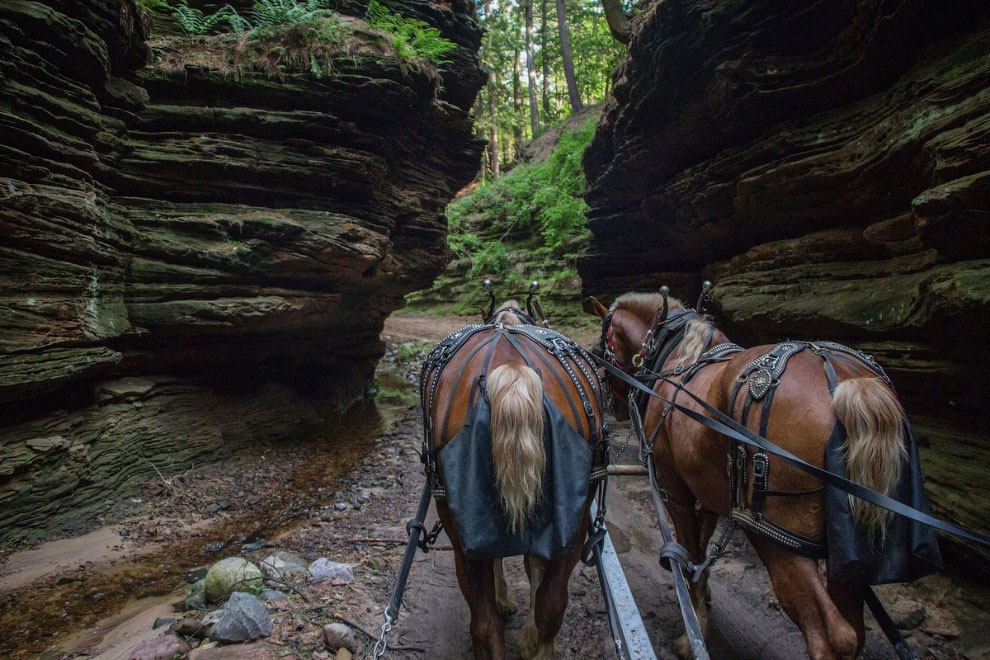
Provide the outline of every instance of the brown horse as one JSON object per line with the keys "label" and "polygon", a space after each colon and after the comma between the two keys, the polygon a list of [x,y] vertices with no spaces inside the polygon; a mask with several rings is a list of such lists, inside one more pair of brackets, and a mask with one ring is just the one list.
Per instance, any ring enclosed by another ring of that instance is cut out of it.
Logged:
{"label": "brown horse", "polygon": [[[501,557],[517,553],[511,549],[521,536],[538,537],[543,532],[537,510],[554,482],[563,482],[560,472],[565,456],[547,455],[544,428],[547,419],[553,427],[551,403],[574,432],[571,446],[586,454],[589,473],[596,443],[603,439],[601,388],[593,368],[576,346],[555,332],[523,324],[511,310],[495,314],[492,324],[466,327],[440,344],[434,353],[446,351],[446,356],[427,360],[422,376],[424,419],[437,459],[437,482],[446,488],[446,497],[437,499],[438,514],[452,542],[459,585],[471,612],[470,630],[476,658],[503,659],[506,655],[501,615],[514,610],[501,569]],[[554,646],[567,603],[567,581],[577,562],[589,524],[588,510],[593,494],[587,473],[575,475],[571,537],[541,556],[525,555],[525,566],[530,585],[529,609],[522,635],[521,650],[525,658],[554,658]],[[482,397],[490,407],[490,434],[476,440],[490,443],[491,475],[450,474],[443,461],[444,449],[476,423]],[[489,477],[497,493],[486,512],[473,516],[503,521],[509,543],[484,552],[470,552],[463,521],[457,518],[457,508],[477,495],[470,490]],[[557,340],[556,347],[570,345],[577,350],[559,351],[542,339]],[[455,483],[467,480],[467,491],[454,492]],[[591,414],[587,414],[584,402],[589,402]],[[519,307],[511,301],[502,307]]]}
{"label": "brown horse", "polygon": [[[822,358],[811,350],[794,353],[780,376],[764,426],[767,439],[812,464],[822,467],[825,445],[837,419],[847,428],[846,471],[850,479],[889,496],[898,482],[904,446],[901,405],[882,378],[863,377],[873,369],[855,357],[834,361],[839,383],[831,397]],[[719,516],[729,517],[733,496],[726,456],[737,456],[738,449],[723,436],[651,397],[642,416],[646,438],[656,438],[651,448],[659,485],[669,494],[668,508],[679,542],[689,550],[693,562],[701,563]],[[802,631],[810,658],[852,660],[864,645],[862,585],[821,579],[817,560],[800,554],[743,527],[767,569],[781,606]],[[665,304],[662,294],[628,294],[618,297],[609,310],[593,298],[594,311],[603,318],[602,349],[613,364],[633,373],[639,367]],[[769,466],[773,491],[762,504],[762,520],[814,540],[825,537],[824,494],[819,481],[771,456]],[[725,355],[693,373],[684,388],[759,432],[764,401],[746,401],[747,396],[734,397],[747,374],[747,367],[775,347],[760,346]],[[696,363],[703,351],[729,341],[725,335],[702,317],[685,323],[682,337],[656,370],[669,375],[670,382],[659,380],[653,390],[699,412],[701,407],[677,389],[685,367]],[[861,533],[882,536],[890,514],[857,500],[849,502]],[[709,590],[705,576],[692,586],[692,599],[703,630],[707,630]],[[751,470],[737,499],[738,507],[751,507],[756,477]],[[620,380],[609,378],[614,404],[627,400],[630,388]],[[680,656],[689,654],[685,636],[676,645]],[[684,306],[670,298],[670,318]],[[753,464],[754,449],[748,447],[746,465]]]}

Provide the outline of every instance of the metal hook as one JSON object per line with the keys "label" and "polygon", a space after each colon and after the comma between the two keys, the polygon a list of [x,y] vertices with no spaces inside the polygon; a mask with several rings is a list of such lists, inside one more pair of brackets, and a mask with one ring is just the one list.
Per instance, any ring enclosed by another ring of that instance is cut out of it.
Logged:
{"label": "metal hook", "polygon": [[496,301],[495,300],[495,296],[493,290],[493,283],[491,279],[485,279],[483,282],[483,286],[489,296],[489,308],[484,320],[487,321],[491,319],[494,313]]}
{"label": "metal hook", "polygon": [[534,280],[531,283],[528,296],[526,301],[527,311],[530,316],[535,318],[536,316],[533,309],[532,302],[534,297],[536,293],[539,289],[540,285],[538,281]]}
{"label": "metal hook", "polygon": [[702,288],[696,306],[696,311],[700,313],[704,311],[703,307],[705,302],[709,299],[708,294],[713,285],[711,281],[705,280],[702,284]]}

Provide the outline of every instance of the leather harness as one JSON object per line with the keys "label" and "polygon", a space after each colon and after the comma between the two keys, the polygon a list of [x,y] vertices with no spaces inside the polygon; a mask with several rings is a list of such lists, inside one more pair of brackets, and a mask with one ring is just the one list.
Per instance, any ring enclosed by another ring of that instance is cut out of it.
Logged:
{"label": "leather harness", "polygon": [[[826,557],[827,549],[823,539],[811,538],[780,526],[764,518],[763,510],[767,497],[798,497],[821,492],[823,487],[805,491],[783,491],[770,488],[770,456],[761,450],[749,455],[744,444],[727,439],[726,467],[731,505],[729,519],[737,525],[783,545],[796,554],[818,559]],[[852,357],[891,386],[889,378],[871,356],[833,342],[807,342],[785,341],[757,358],[741,372],[731,394],[728,412],[732,418],[743,384],[747,386],[739,423],[746,425],[754,402],[762,403],[759,435],[766,436],[775,391],[791,357],[804,350],[811,350],[823,358],[830,389],[834,391],[837,381],[832,360],[838,359],[861,373]],[[659,422],[644,446],[652,448],[680,392],[704,367],[727,360],[744,349],[733,343],[726,342],[707,349],[691,364],[663,370],[664,365],[683,338],[689,321],[704,318],[692,309],[671,310],[667,320],[654,321],[641,348],[645,353],[638,368],[634,367],[631,374],[650,388],[661,378],[676,385],[671,402],[663,410]],[[603,321],[603,356],[628,375],[629,367],[619,364],[612,348],[611,313]],[[649,397],[633,390],[628,405],[637,407],[640,417],[644,416]],[[662,485],[656,484],[661,496],[674,506],[687,507],[691,504],[673,501]],[[747,485],[752,482],[752,497],[746,507]],[[706,342],[706,349],[714,334],[713,325]]]}
{"label": "leather harness", "polygon": [[[599,436],[595,410],[603,410],[603,395],[593,362],[584,349],[565,336],[551,329],[533,325],[474,324],[459,329],[439,342],[423,363],[420,380],[424,430],[423,455],[435,498],[442,498],[446,496],[436,465],[434,442],[437,429],[433,425],[433,417],[437,406],[436,393],[441,375],[450,362],[470,338],[486,331],[491,335],[473,347],[458,372],[441,428],[441,437],[447,437],[447,426],[454,396],[458,390],[465,368],[479,351],[486,350],[482,373],[471,387],[472,402],[476,391],[484,392],[484,382],[491,357],[498,342],[504,339],[520,354],[528,365],[543,376],[547,371],[555,378],[563,391],[580,433],[585,428],[595,451],[594,465],[588,481],[601,484],[606,478],[608,462],[607,426],[602,422],[602,437]],[[578,394],[579,401],[575,401],[561,376],[545,354],[553,356]],[[527,344],[545,369],[539,368],[522,349]],[[578,371],[590,385],[591,392],[582,384]]]}

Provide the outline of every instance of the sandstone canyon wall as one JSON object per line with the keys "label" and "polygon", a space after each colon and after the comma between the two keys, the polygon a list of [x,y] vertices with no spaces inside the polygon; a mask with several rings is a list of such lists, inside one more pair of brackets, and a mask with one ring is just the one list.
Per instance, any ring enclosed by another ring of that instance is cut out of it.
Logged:
{"label": "sandstone canyon wall", "polygon": [[[14,541],[69,529],[126,486],[208,461],[257,440],[298,436],[332,419],[333,415],[367,394],[382,347],[378,338],[384,319],[412,289],[427,286],[446,263],[444,206],[477,170],[482,145],[472,137],[468,111],[484,78],[476,55],[481,36],[469,1],[384,3],[436,26],[457,45],[441,78],[434,67],[403,62],[371,35],[354,37],[329,71],[286,70],[279,75],[214,71],[209,65],[163,68],[151,57],[133,0],[11,0],[0,4],[0,511],[0,541]],[[363,16],[366,2],[338,6],[342,15]]]}
{"label": "sandstone canyon wall", "polygon": [[[585,160],[593,241],[579,266],[585,294],[604,295],[667,284],[693,306],[702,278],[714,279],[714,312],[731,337],[744,345],[794,338],[839,340],[874,354],[891,374],[921,442],[928,489],[936,514],[986,531],[990,514],[990,439],[984,399],[990,388],[990,353],[985,339],[990,302],[990,14],[986,3],[867,0],[834,2],[658,0],[639,17],[628,59],[617,73],[615,89]],[[951,542],[947,549],[982,555],[981,566],[990,554]]]}

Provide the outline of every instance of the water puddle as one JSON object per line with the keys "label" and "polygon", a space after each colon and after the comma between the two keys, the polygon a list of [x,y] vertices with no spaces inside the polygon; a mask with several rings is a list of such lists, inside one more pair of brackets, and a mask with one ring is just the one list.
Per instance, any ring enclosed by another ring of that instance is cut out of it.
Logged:
{"label": "water puddle", "polygon": [[[75,657],[71,650],[92,647],[113,625],[144,616],[140,613],[181,598],[187,586],[184,577],[187,571],[238,553],[241,545],[230,540],[242,537],[245,530],[269,539],[288,532],[309,518],[311,509],[333,503],[336,482],[370,451],[378,437],[398,420],[417,400],[413,385],[392,369],[378,372],[379,392],[376,402],[355,406],[329,428],[310,437],[305,446],[310,457],[293,471],[283,490],[257,504],[253,513],[222,521],[202,535],[174,541],[141,556],[108,565],[80,566],[78,561],[37,582],[0,594],[0,657],[11,659],[33,657],[52,658]],[[204,555],[204,547],[224,545],[217,554]]]}

